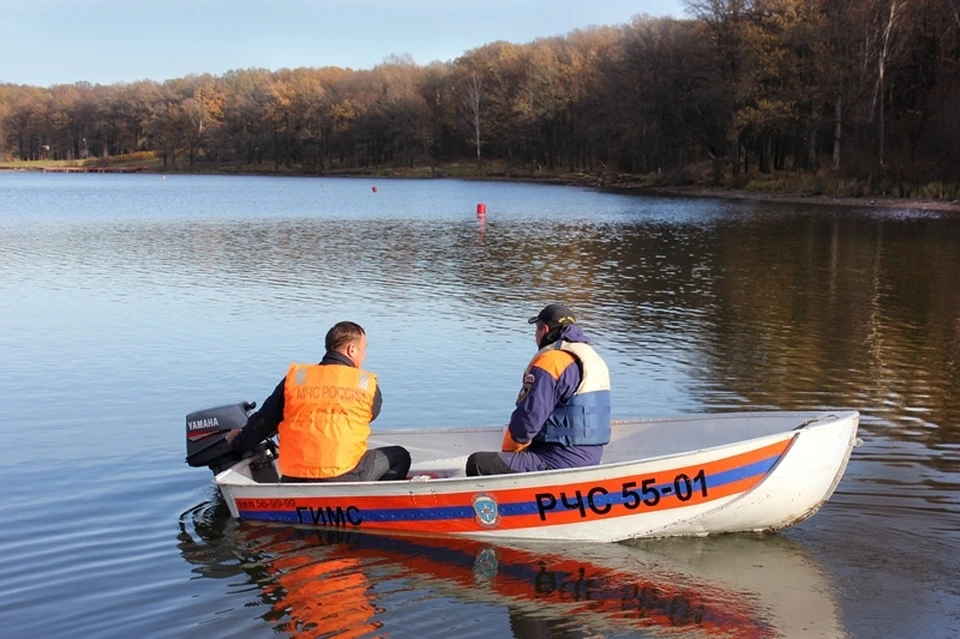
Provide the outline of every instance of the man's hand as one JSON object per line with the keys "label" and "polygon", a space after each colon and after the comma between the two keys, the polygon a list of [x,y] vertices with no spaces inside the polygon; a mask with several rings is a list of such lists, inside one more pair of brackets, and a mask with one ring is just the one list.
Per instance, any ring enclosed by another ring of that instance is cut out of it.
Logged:
{"label": "man's hand", "polygon": [[509,429],[507,429],[504,434],[502,445],[501,452],[520,452],[529,446],[531,442],[525,443],[521,443],[514,441],[510,433]]}
{"label": "man's hand", "polygon": [[225,437],[226,442],[232,445],[233,440],[241,433],[241,429],[233,429],[228,431]]}

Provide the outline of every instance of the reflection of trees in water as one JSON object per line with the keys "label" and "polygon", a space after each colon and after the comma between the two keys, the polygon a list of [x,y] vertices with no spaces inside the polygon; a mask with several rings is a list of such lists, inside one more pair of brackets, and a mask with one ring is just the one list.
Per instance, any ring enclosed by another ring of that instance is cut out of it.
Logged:
{"label": "reflection of trees in water", "polygon": [[[943,259],[960,250],[960,235],[943,233],[943,226],[932,220],[902,220],[805,216],[801,218],[776,220],[721,239],[722,252],[719,258],[717,329],[712,331],[705,374],[732,384],[752,402],[787,407],[822,406],[851,406],[899,426],[909,425],[916,415],[923,415],[929,443],[959,440],[955,369],[960,356],[954,323],[960,308],[960,260]],[[892,436],[905,436],[905,431],[894,429]]]}
{"label": "reflection of trees in water", "polygon": [[617,343],[616,349],[640,356],[633,336],[654,333],[670,343],[693,344],[689,358],[708,406],[711,393],[742,396],[744,405],[807,408],[814,406],[850,406],[897,426],[924,425],[921,436],[901,428],[891,430],[894,437],[918,437],[928,445],[960,440],[960,230],[935,218],[876,218],[847,211],[832,215],[758,215],[746,220],[733,218],[704,225],[637,222],[603,226],[555,225],[544,237],[518,235],[489,249],[497,262],[521,254],[537,264],[537,276],[524,278],[510,269],[497,282],[508,290],[517,287],[557,291]]}
{"label": "reflection of trees in water", "polygon": [[862,409],[866,428],[876,427],[875,420],[894,425],[889,434],[932,444],[960,442],[960,229],[938,217],[875,216],[852,210],[822,213],[766,205],[752,209],[731,207],[726,217],[608,221],[487,221],[480,239],[475,221],[301,219],[130,227],[101,232],[94,241],[121,264],[169,270],[169,286],[245,286],[245,304],[276,301],[275,287],[319,305],[353,297],[375,300],[385,311],[427,309],[448,320],[497,325],[546,299],[562,299],[579,311],[589,330],[627,361],[684,351],[682,360],[697,385],[687,390],[706,406],[794,407],[839,406]]}
{"label": "reflection of trees in water", "polygon": [[916,439],[929,445],[960,442],[960,253],[960,230],[936,218],[871,217],[851,210],[835,214],[773,214],[741,219],[734,217],[708,224],[645,222],[600,225],[554,224],[549,229],[513,228],[502,237],[487,233],[487,264],[505,264],[505,269],[469,267],[472,256],[448,256],[449,267],[464,273],[464,296],[499,304],[533,294],[564,298],[586,318],[592,330],[605,334],[604,345],[634,358],[646,355],[636,346],[636,335],[658,335],[669,349],[678,343],[689,349],[692,374],[703,386],[693,389],[709,407],[712,395],[722,396],[717,404],[727,404],[731,395],[742,398],[743,405],[794,408],[834,406],[862,409],[868,429],[873,418],[898,427],[889,430],[891,436]]}
{"label": "reflection of trees in water", "polygon": [[[812,406],[850,406],[897,426],[923,426],[920,434],[902,427],[890,430],[894,437],[918,438],[926,444],[960,441],[960,258],[960,231],[935,218],[872,218],[848,210],[845,215],[774,215],[728,220],[710,225],[624,225],[618,228],[594,228],[608,234],[582,237],[573,245],[582,268],[565,276],[562,268],[549,271],[550,279],[584,291],[584,298],[574,301],[607,331],[619,331],[617,349],[629,352],[636,335],[657,334],[669,343],[682,343],[694,351],[687,356],[702,387],[694,389],[709,407],[712,395],[740,396],[744,405],[807,409]],[[543,261],[562,260],[568,248],[545,240],[527,254],[539,254]],[[573,235],[574,228],[565,228],[560,235]]]}
{"label": "reflection of trees in water", "polygon": [[[500,626],[518,638],[603,636],[679,628],[701,635],[769,637],[777,633],[751,599],[758,595],[725,585],[716,585],[684,572],[673,572],[643,557],[643,552],[618,545],[600,550],[595,560],[566,556],[571,549],[552,552],[541,546],[523,549],[464,540],[438,540],[388,537],[341,530],[311,531],[247,524],[231,520],[218,494],[213,504],[203,504],[181,516],[178,548],[197,574],[218,580],[245,574],[259,589],[256,614],[276,631],[295,636],[327,636],[348,637],[414,634],[425,636],[492,636]],[[789,550],[782,556],[789,564],[799,559]],[[506,614],[491,612],[490,605],[504,606]],[[763,547],[783,553],[782,543]]]}

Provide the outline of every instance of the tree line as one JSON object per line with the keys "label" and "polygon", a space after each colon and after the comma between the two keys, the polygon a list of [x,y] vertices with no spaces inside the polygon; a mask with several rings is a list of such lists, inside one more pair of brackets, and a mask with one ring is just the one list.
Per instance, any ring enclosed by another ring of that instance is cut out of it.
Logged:
{"label": "tree line", "polygon": [[85,159],[151,152],[168,167],[200,164],[281,166],[319,173],[387,166],[412,167],[457,160],[604,176],[661,172],[683,182],[691,165],[709,165],[715,179],[782,170],[825,171],[861,179],[960,181],[960,0],[686,0],[687,19],[635,17],[629,25],[594,27],[522,45],[499,41],[468,51],[455,60],[420,66],[407,57],[393,56],[370,70],[318,67],[277,70],[248,69],[165,80],[102,85],[84,82],[46,87],[0,84],[0,160]]}

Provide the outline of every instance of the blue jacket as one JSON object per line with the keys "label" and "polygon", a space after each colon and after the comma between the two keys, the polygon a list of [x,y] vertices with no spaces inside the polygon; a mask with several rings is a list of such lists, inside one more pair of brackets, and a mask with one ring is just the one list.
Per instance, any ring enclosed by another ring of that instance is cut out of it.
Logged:
{"label": "blue jacket", "polygon": [[[554,468],[580,467],[599,463],[602,455],[602,444],[567,446],[561,432],[547,425],[558,422],[556,415],[565,412],[564,406],[570,403],[584,379],[581,365],[575,356],[567,351],[552,349],[538,354],[525,374],[522,388],[508,426],[511,438],[518,443],[532,443],[523,451],[535,454],[528,456],[522,453],[508,463],[517,470],[526,471]],[[609,384],[607,380],[606,392],[589,393],[584,397],[593,396],[593,401],[606,406],[597,406],[606,430],[606,436],[595,441],[609,441]],[[589,345],[589,340],[578,325],[568,325],[559,336],[562,341]],[[602,376],[606,376],[606,367],[602,362]],[[550,430],[556,431],[552,438]]]}

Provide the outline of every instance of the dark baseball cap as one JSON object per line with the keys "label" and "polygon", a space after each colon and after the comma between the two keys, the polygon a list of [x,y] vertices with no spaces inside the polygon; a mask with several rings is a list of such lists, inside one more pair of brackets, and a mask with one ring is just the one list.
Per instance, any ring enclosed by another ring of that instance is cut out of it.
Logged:
{"label": "dark baseball cap", "polygon": [[533,324],[537,322],[541,322],[551,328],[568,324],[574,324],[576,321],[573,312],[568,308],[561,304],[550,304],[543,308],[537,316],[528,319],[528,323]]}

